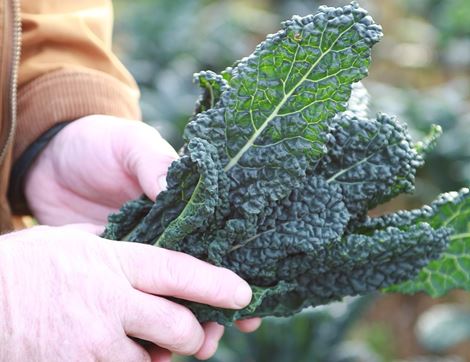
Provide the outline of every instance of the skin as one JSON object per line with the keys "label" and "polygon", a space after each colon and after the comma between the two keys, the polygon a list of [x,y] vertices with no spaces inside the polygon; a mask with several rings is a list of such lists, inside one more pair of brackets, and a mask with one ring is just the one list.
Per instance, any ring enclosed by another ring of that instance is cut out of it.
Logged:
{"label": "skin", "polygon": [[[204,359],[213,353],[217,338],[221,336],[221,328],[212,323],[201,326],[189,309],[162,297],[171,296],[227,308],[239,308],[245,306],[251,298],[251,291],[248,285],[231,271],[213,266],[188,255],[150,246],[123,242],[119,243],[102,239],[81,228],[71,226],[61,227],[40,226],[31,229],[0,237],[0,268],[4,290],[8,290],[0,299],[2,315],[0,325],[1,361],[165,361],[170,359],[170,351],[185,355],[195,354]],[[146,350],[130,339],[129,335],[153,342],[157,346]]]}
{"label": "skin", "polygon": [[[213,266],[184,254],[144,245],[106,240],[96,236],[102,231],[109,213],[117,210],[123,203],[144,193],[153,200],[165,186],[164,178],[169,165],[178,155],[155,129],[143,123],[97,115],[83,118],[65,127],[49,144],[30,169],[25,186],[26,197],[33,213],[40,223],[51,226],[34,228],[0,237],[0,288],[9,291],[0,296],[0,360],[93,361],[170,361],[172,353],[193,355],[202,360],[212,356],[223,333],[223,327],[215,323],[200,325],[188,309],[161,297],[171,296],[227,308],[242,308],[251,300],[251,291],[246,283],[230,271]],[[259,326],[260,320],[256,318],[235,323],[241,331],[250,332]],[[128,337],[145,339],[154,343],[143,348]]]}

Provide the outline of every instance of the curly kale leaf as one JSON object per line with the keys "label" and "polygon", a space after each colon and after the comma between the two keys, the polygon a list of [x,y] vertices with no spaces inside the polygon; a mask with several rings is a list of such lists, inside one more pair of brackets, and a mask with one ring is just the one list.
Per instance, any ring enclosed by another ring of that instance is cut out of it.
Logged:
{"label": "curly kale leaf", "polygon": [[381,28],[374,23],[364,10],[354,4],[338,9],[322,7],[317,14],[302,18],[296,17],[284,23],[282,31],[270,36],[258,46],[253,54],[237,63],[230,71],[229,86],[221,95],[220,101],[215,107],[194,117],[185,131],[187,141],[195,137],[206,139],[219,148],[220,158],[231,181],[230,201],[232,207],[244,215],[261,213],[268,203],[285,197],[293,187],[299,186],[310,163],[319,158],[325,151],[325,138],[330,120],[338,113],[345,110],[351,91],[351,85],[367,75],[371,47],[382,37]]}
{"label": "curly kale leaf", "polygon": [[[199,108],[206,110],[195,115],[185,130],[185,140],[190,141],[197,138],[206,140],[217,149],[219,158],[230,181],[229,192],[231,219],[238,219],[225,223],[228,227],[250,230],[257,224],[256,215],[263,219],[268,205],[287,196],[294,186],[300,186],[310,161],[324,151],[325,138],[331,118],[338,112],[344,110],[351,91],[351,85],[365,75],[370,61],[370,48],[381,36],[381,30],[356,4],[340,9],[324,8],[316,15],[303,18],[296,17],[291,21],[284,23],[284,29],[260,44],[251,56],[242,60],[222,78],[211,72],[200,73],[195,77],[205,91],[199,102]],[[277,69],[276,63],[282,64],[281,69]],[[235,145],[244,142],[240,147]]]}
{"label": "curly kale leaf", "polygon": [[[237,274],[254,285],[261,286],[269,286],[276,284],[278,280],[293,282],[298,276],[312,266],[302,262],[303,256],[307,254],[320,258],[326,253],[325,247],[329,242],[340,239],[349,219],[349,215],[344,205],[339,187],[332,185],[328,185],[322,178],[311,178],[300,190],[296,190],[274,208],[270,209],[270,214],[257,226],[256,230],[250,230],[239,220],[230,220],[225,229],[218,231],[209,247],[210,253],[209,261],[233,270],[237,270]],[[238,221],[239,230],[233,228]],[[230,240],[230,244],[224,244],[225,240]]]}
{"label": "curly kale leaf", "polygon": [[[287,316],[295,313],[305,307],[323,304],[351,295],[364,294],[407,280],[415,275],[432,260],[437,258],[447,245],[450,230],[444,227],[435,228],[424,222],[403,227],[381,226],[363,234],[343,234],[349,219],[347,210],[342,200],[342,190],[339,185],[329,184],[321,177],[311,177],[301,190],[296,190],[276,207],[274,212],[259,225],[257,231],[244,228],[243,220],[230,220],[224,230],[218,230],[209,246],[209,262],[234,270],[255,288],[265,292],[255,294],[251,303],[247,308],[237,312],[214,308],[193,303],[187,304],[200,320],[213,320],[229,325],[234,319],[268,315]],[[225,242],[232,239],[236,242]]]}
{"label": "curly kale leaf", "polygon": [[307,252],[299,253],[296,258],[287,259],[286,270],[293,268],[295,273],[299,271],[299,262],[302,270],[293,281],[283,280],[269,287],[260,288],[265,292],[254,294],[251,305],[246,308],[236,312],[192,303],[188,305],[200,320],[214,320],[223,324],[231,324],[233,320],[257,316],[289,316],[308,306],[315,306],[339,300],[346,296],[364,294],[407,280],[440,254],[447,244],[450,230],[445,228],[433,229],[428,223],[419,223],[403,230],[395,227],[389,227],[383,230],[378,230],[369,235],[352,234],[340,240],[326,241],[311,253]]}
{"label": "curly kale leaf", "polygon": [[417,152],[405,127],[394,118],[380,113],[375,120],[369,120],[358,117],[348,112],[339,117],[332,127],[332,133],[327,146],[328,150],[312,173],[320,175],[327,179],[329,183],[334,183],[341,186],[345,202],[354,222],[363,219],[366,215],[368,210],[391,199],[401,193],[413,191],[416,171],[424,162],[422,156]]}
{"label": "curly kale leaf", "polygon": [[450,244],[440,258],[431,262],[421,270],[416,278],[387,289],[387,291],[411,294],[422,291],[434,297],[441,296],[450,290],[459,288],[470,291],[470,193],[468,189],[463,189],[459,192],[454,192],[443,194],[432,204],[421,209],[409,211],[400,211],[394,214],[368,220],[366,226],[370,230],[390,225],[400,225],[404,227],[420,222],[427,222],[434,228],[446,227],[451,229]]}

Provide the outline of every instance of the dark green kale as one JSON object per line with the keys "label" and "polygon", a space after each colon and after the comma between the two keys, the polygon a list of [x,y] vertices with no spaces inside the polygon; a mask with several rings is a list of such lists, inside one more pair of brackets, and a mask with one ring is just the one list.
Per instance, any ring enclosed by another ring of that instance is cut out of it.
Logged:
{"label": "dark green kale", "polygon": [[[179,301],[191,308],[200,321],[214,320],[227,325],[236,319],[267,315],[288,316],[306,307],[324,304],[351,295],[363,294],[400,284],[399,291],[429,290],[423,284],[441,255],[451,242],[443,260],[446,266],[449,253],[457,256],[453,269],[443,276],[444,267],[437,268],[447,287],[460,287],[469,280],[468,252],[470,236],[465,217],[468,212],[466,193],[451,199],[445,197],[428,208],[374,219],[366,218],[370,209],[400,194],[413,191],[416,171],[423,163],[424,155],[434,144],[440,129],[435,128],[424,141],[413,143],[405,127],[395,118],[380,113],[375,119],[367,119],[368,94],[359,82],[366,75],[372,47],[382,36],[381,28],[355,3],[341,8],[321,7],[316,14],[284,22],[282,30],[268,37],[253,53],[218,75],[209,71],[196,74],[194,79],[203,91],[184,133],[185,143],[181,158],[172,164],[167,175],[168,189],[160,194],[155,205],[144,197],[123,206],[119,213],[111,216],[104,237],[111,239],[146,243],[187,253],[214,264],[232,269],[253,287],[253,299],[249,306],[239,311],[220,309],[185,301]],[[462,283],[448,283],[446,278],[450,273]]]}
{"label": "dark green kale", "polygon": [[339,117],[337,121],[332,125],[331,136],[327,145],[328,151],[311,174],[322,176],[332,183],[340,185],[346,205],[352,217],[353,224],[365,218],[368,210],[393,198],[401,193],[413,192],[416,169],[424,164],[421,154],[417,152],[405,127],[394,118],[380,113],[375,120],[369,120],[352,115],[347,112]]}

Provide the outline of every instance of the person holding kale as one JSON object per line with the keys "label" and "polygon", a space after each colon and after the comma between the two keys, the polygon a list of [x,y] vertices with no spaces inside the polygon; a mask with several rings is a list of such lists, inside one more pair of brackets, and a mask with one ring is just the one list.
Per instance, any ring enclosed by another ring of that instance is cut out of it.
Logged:
{"label": "person holding kale", "polygon": [[[22,1],[16,0],[2,0],[0,10],[2,18],[1,88],[0,155],[0,329],[0,361],[36,360],[41,361],[85,360],[120,361],[168,361],[172,353],[193,354],[202,359],[209,358],[215,351],[224,328],[214,323],[200,325],[189,310],[162,297],[170,296],[238,310],[248,304],[251,297],[250,287],[231,271],[213,266],[187,255],[144,245],[106,240],[99,237],[108,215],[125,201],[144,193],[153,200],[164,187],[167,167],[177,156],[175,151],[153,128],[140,122],[139,93],[135,82],[111,50],[112,8],[109,0]],[[12,214],[33,216],[43,225],[13,233]],[[242,332],[254,330],[259,324],[259,318],[237,323]],[[135,337],[152,342],[144,346],[136,342]]]}

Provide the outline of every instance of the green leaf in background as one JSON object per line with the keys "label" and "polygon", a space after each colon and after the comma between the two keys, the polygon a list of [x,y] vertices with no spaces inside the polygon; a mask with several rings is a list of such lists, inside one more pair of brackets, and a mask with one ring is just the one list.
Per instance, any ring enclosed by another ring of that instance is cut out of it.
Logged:
{"label": "green leaf in background", "polygon": [[466,188],[458,192],[451,192],[442,195],[432,204],[421,209],[410,211],[403,211],[375,220],[375,225],[409,225],[419,222],[427,222],[434,228],[445,227],[453,230],[450,240],[450,245],[439,259],[433,261],[423,268],[415,279],[403,283],[386,289],[389,292],[397,292],[411,294],[422,291],[434,297],[442,296],[452,289],[462,289],[470,291],[470,192]]}

